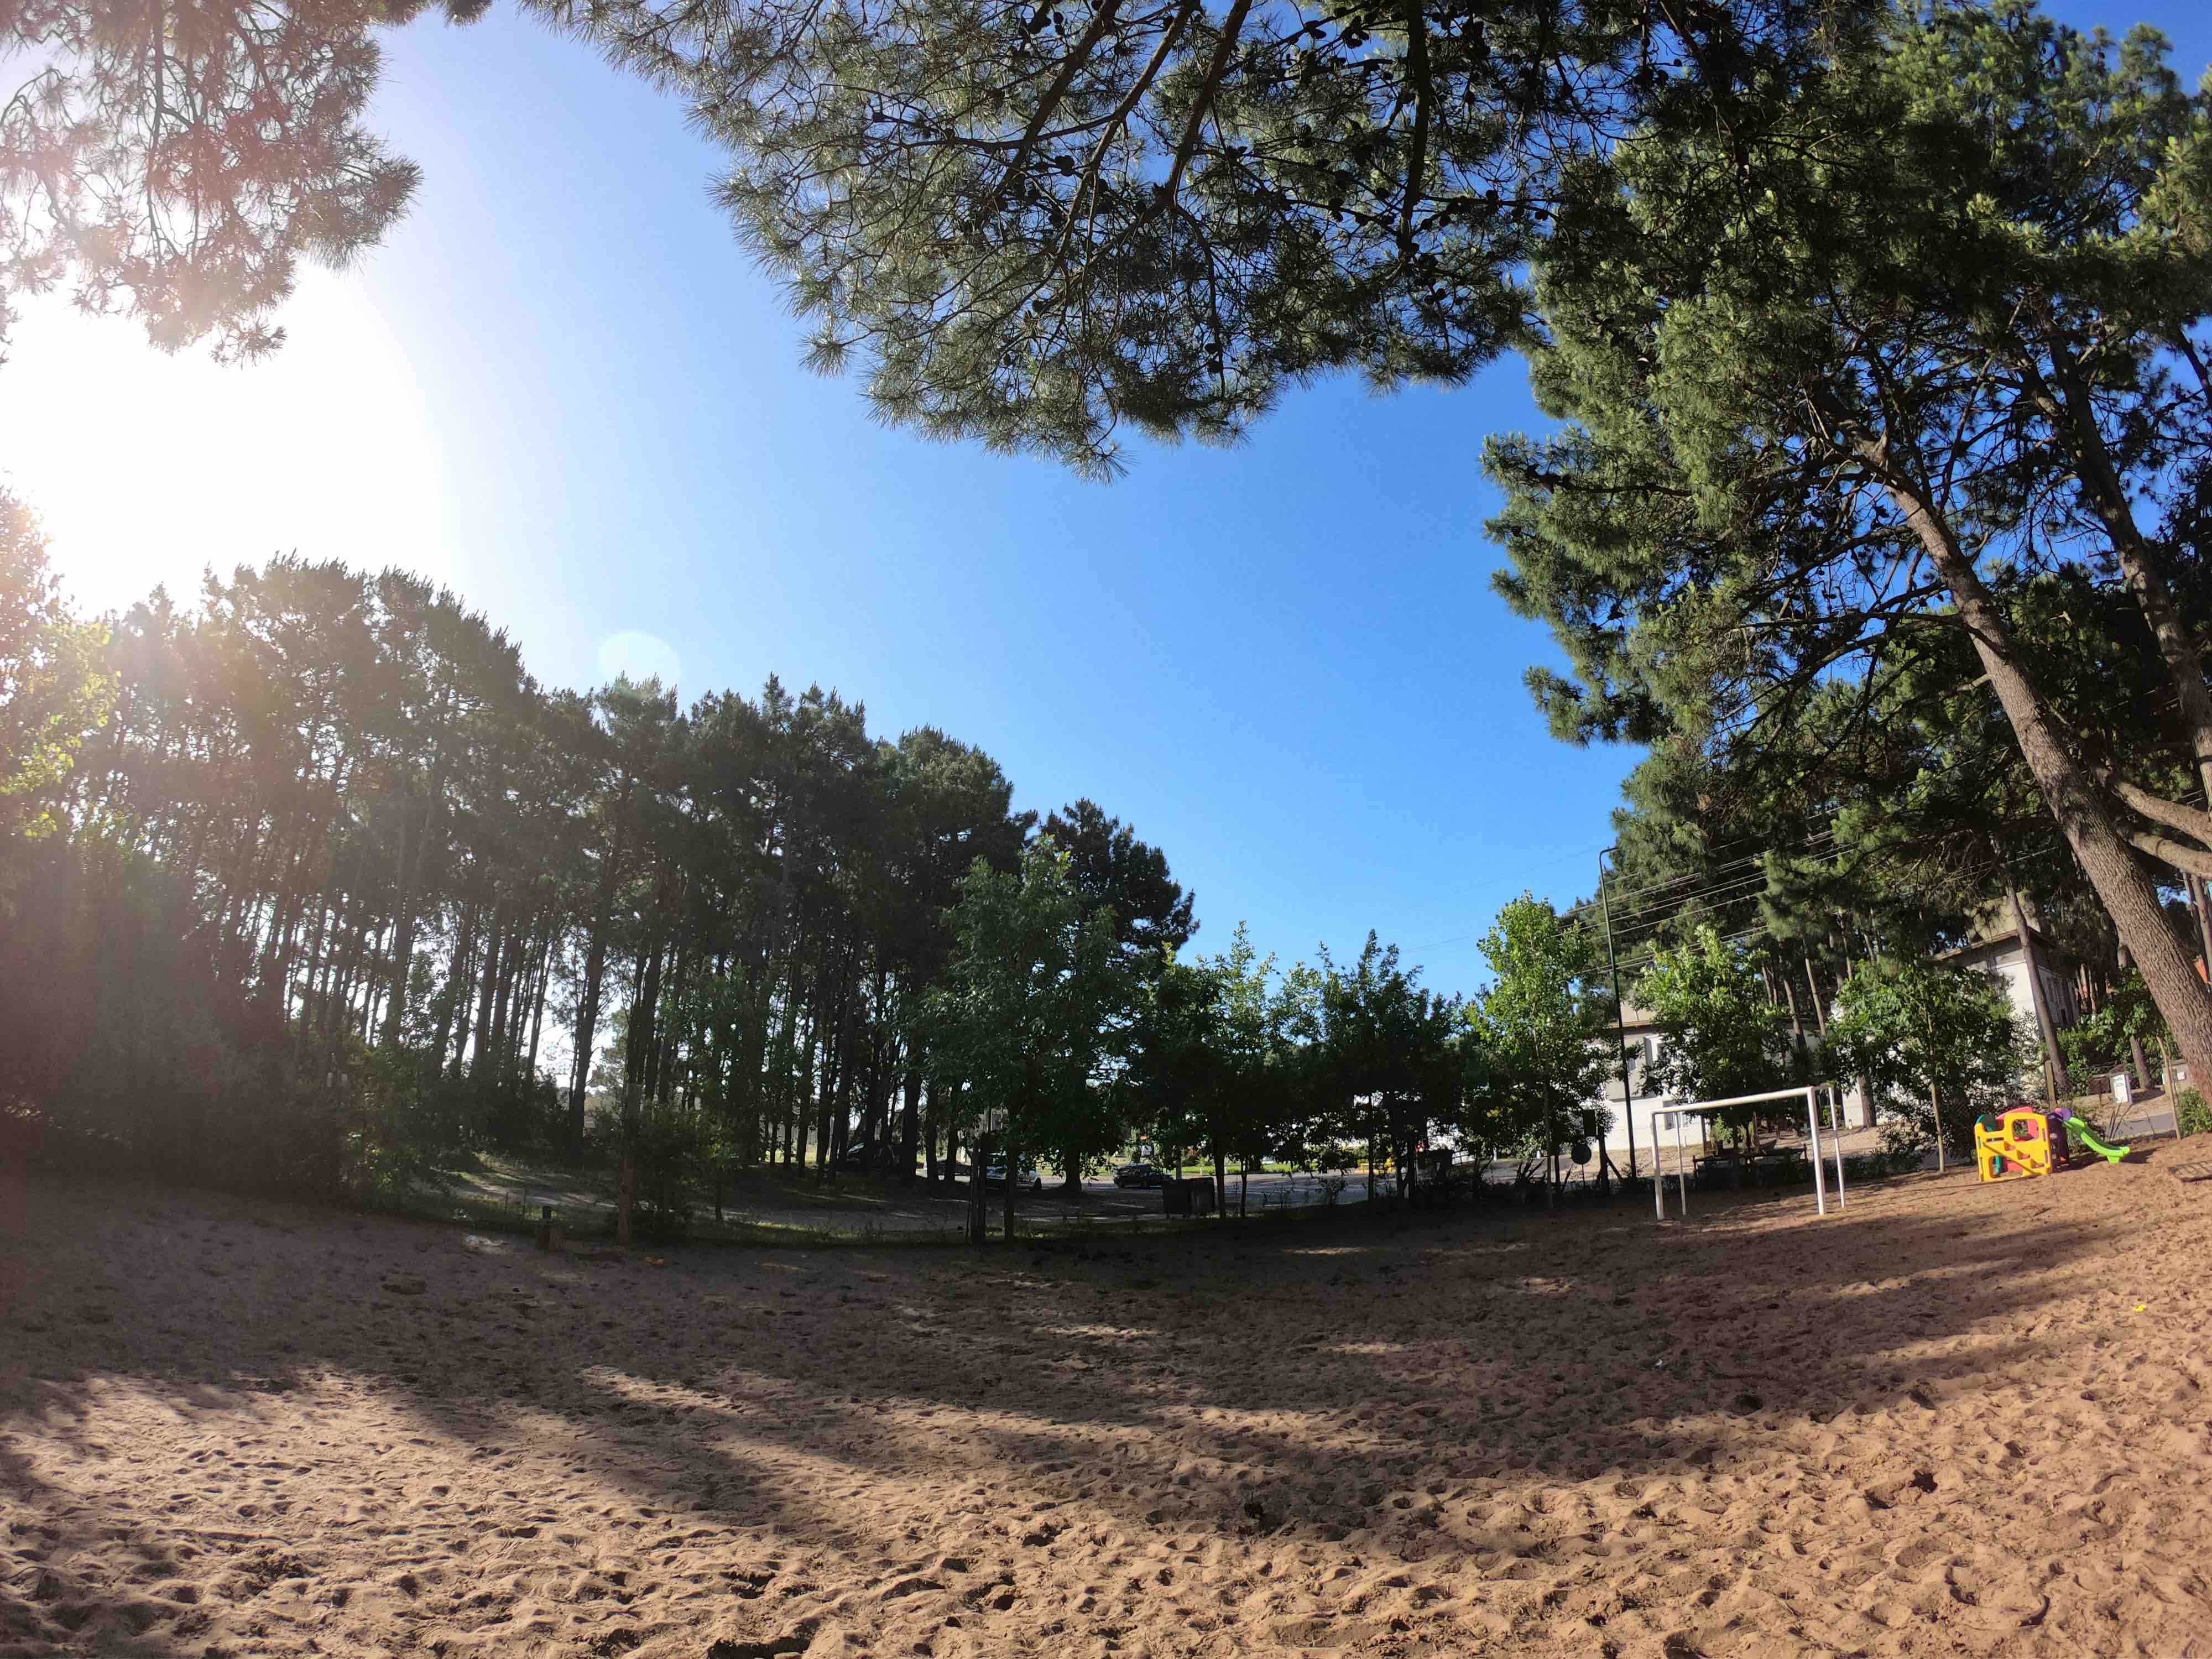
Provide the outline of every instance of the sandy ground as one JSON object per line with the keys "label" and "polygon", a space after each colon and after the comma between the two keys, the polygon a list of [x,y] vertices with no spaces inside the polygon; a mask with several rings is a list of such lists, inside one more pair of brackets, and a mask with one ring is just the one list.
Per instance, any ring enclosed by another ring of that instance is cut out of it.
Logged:
{"label": "sandy ground", "polygon": [[787,1656],[1511,1655],[2212,1655],[2212,1183],[2184,1184],[2174,1166],[2212,1174],[2212,1146],[2197,1139],[2130,1165],[1988,1188],[1957,1176],[1856,1192],[1845,1215],[1816,1221],[1808,1197],[1704,1204],[1692,1224],[1656,1229],[1642,1210],[1249,1227],[1237,1237],[965,1252],[691,1250],[652,1263],[543,1257],[518,1240],[240,1201],[79,1188],[35,1194],[0,1331],[0,1654]]}

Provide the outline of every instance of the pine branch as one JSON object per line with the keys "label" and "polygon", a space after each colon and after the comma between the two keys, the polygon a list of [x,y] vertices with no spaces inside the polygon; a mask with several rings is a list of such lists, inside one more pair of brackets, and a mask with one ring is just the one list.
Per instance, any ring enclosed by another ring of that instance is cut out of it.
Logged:
{"label": "pine branch", "polygon": [[1401,207],[1398,238],[1401,257],[1410,257],[1413,248],[1413,219],[1424,190],[1432,94],[1430,73],[1425,13],[1422,0],[1406,0],[1407,41],[1407,68],[1415,101],[1412,144]]}
{"label": "pine branch", "polygon": [[994,207],[1027,166],[1041,135],[1101,40],[1115,23],[1120,0],[1102,0],[1091,22],[1062,63],[1061,68],[1041,99],[1002,174],[994,200]]}
{"label": "pine branch", "polygon": [[2145,817],[2212,847],[2212,813],[2167,800],[2120,778],[2108,775],[2101,780],[2119,799]]}
{"label": "pine branch", "polygon": [[1236,0],[1223,24],[1220,35],[1195,99],[1161,194],[1162,206],[1172,205],[1178,200],[1181,180],[1199,144],[1204,121],[1209,114],[1228,70],[1230,58],[1251,9],[1253,0]]}
{"label": "pine branch", "polygon": [[2212,854],[2148,831],[2130,830],[2125,832],[2125,839],[2138,849],[2176,868],[2212,880]]}

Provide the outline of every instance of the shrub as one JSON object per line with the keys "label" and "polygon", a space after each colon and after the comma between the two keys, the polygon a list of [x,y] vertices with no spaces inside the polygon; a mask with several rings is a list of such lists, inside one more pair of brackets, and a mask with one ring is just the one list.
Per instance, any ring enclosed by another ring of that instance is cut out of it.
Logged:
{"label": "shrub", "polygon": [[347,1126],[342,1185],[363,1207],[402,1209],[410,1192],[420,1187],[442,1192],[450,1185],[439,1158],[447,1139],[444,1103],[435,1085],[426,1086],[420,1058],[404,1050],[356,1051],[344,1069],[333,1069],[328,1085],[345,1099]]}
{"label": "shrub", "polygon": [[689,1232],[695,1173],[700,1169],[706,1149],[705,1139],[696,1125],[673,1114],[650,1116],[639,1126],[634,1148],[637,1169],[637,1187],[631,1214],[632,1236],[648,1243],[670,1243],[681,1242]]}
{"label": "shrub", "polygon": [[1894,1149],[1886,1142],[1875,1152],[1846,1155],[1844,1162],[1847,1182],[1875,1181],[1916,1170],[1920,1166],[1922,1152],[1920,1144]]}
{"label": "shrub", "polygon": [[2182,1135],[2191,1135],[2212,1130],[2212,1105],[2209,1105],[2204,1094],[2194,1088],[2185,1088],[2179,1092],[2175,1100],[2175,1109],[2179,1131]]}

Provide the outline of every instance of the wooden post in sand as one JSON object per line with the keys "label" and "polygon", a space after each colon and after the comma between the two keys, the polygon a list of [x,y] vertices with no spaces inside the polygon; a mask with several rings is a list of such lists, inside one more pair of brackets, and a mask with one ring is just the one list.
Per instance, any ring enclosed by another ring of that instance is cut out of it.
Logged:
{"label": "wooden post in sand", "polygon": [[988,1151],[988,1139],[978,1129],[970,1134],[969,1239],[971,1245],[982,1246],[988,1239],[988,1216],[984,1182],[984,1176]]}

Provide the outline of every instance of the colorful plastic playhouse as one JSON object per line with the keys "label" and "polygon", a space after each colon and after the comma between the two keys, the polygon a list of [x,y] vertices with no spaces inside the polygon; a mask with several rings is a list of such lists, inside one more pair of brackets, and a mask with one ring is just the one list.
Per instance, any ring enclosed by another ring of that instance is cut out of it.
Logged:
{"label": "colorful plastic playhouse", "polygon": [[1977,1161],[1981,1181],[1991,1182],[2048,1175],[2092,1154],[2115,1164],[2128,1157],[2130,1146],[2108,1145],[2091,1127],[2063,1107],[2049,1113],[2030,1107],[2018,1107],[2000,1114],[1984,1114],[1975,1124]]}
{"label": "colorful plastic playhouse", "polygon": [[1992,1182],[2046,1176],[2063,1164],[2066,1154],[2053,1148],[2051,1120],[2042,1111],[2023,1107],[1978,1120],[1975,1127],[1977,1160],[1981,1181]]}

